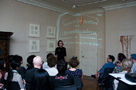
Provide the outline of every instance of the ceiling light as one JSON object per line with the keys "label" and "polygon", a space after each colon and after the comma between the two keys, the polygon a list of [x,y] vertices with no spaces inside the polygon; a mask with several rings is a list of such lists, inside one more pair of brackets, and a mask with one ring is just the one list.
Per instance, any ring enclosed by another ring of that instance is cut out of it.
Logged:
{"label": "ceiling light", "polygon": [[76,6],[77,5],[73,5],[72,8],[75,8]]}

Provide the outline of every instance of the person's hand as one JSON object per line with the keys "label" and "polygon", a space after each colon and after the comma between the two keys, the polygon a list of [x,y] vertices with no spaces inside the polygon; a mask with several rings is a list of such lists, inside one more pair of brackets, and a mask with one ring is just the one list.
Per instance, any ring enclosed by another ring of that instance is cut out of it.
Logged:
{"label": "person's hand", "polygon": [[0,84],[0,88],[1,90],[3,85],[4,86],[1,82]]}
{"label": "person's hand", "polygon": [[26,84],[26,82],[23,78],[23,84]]}

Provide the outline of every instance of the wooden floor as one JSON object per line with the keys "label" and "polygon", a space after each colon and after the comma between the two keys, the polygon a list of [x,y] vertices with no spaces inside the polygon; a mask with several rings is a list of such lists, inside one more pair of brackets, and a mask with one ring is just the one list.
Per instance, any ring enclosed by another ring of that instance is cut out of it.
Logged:
{"label": "wooden floor", "polygon": [[83,89],[81,90],[98,90],[97,87],[98,83],[96,79],[94,79],[90,76],[91,77],[87,76],[84,76],[83,83]]}

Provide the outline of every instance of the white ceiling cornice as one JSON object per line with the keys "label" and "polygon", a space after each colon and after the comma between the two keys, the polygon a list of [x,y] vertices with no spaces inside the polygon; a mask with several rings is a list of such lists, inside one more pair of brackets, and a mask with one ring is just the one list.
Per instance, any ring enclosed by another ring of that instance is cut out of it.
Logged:
{"label": "white ceiling cornice", "polygon": [[64,13],[65,12],[71,12],[71,11],[58,7],[54,5],[48,3],[44,3],[40,1],[36,0],[15,0],[18,1],[32,5],[40,7],[51,10],[58,12]]}
{"label": "white ceiling cornice", "polygon": [[136,6],[136,1],[131,2],[122,4],[119,4],[107,6],[101,6],[106,10],[111,10],[123,8],[127,7]]}

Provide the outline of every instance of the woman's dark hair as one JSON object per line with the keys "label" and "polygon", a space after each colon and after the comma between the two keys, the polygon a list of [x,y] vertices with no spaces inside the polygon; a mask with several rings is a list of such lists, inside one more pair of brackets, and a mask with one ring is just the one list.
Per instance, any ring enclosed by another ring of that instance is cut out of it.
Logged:
{"label": "woman's dark hair", "polygon": [[11,63],[13,59],[14,55],[10,55],[8,56],[9,60],[9,63]]}
{"label": "woman's dark hair", "polygon": [[64,74],[67,68],[67,62],[65,60],[61,60],[57,63],[57,67],[59,74]]}
{"label": "woman's dark hair", "polygon": [[49,74],[47,73],[48,72],[42,69],[38,69],[35,73],[33,78],[32,79],[31,83],[30,84],[30,90],[52,90],[50,89],[51,87],[51,86],[49,78]]}
{"label": "woman's dark hair", "polygon": [[113,55],[108,55],[109,57],[112,61],[113,63],[115,59],[115,57]]}
{"label": "woman's dark hair", "polygon": [[61,40],[58,41],[58,45],[59,47],[59,42],[62,42],[62,45],[64,45],[63,41]]}
{"label": "woman's dark hair", "polygon": [[50,56],[47,60],[48,66],[50,67],[54,67],[55,66],[57,62],[57,58],[56,57],[52,55],[53,56]]}
{"label": "woman's dark hair", "polygon": [[13,77],[13,71],[11,70],[16,70],[18,66],[18,68],[19,68],[21,64],[21,62],[14,60],[12,60],[11,64],[11,68],[13,68],[9,70],[7,80],[9,82],[11,82]]}
{"label": "woman's dark hair", "polygon": [[126,60],[126,56],[122,53],[119,53],[118,56],[119,61],[122,62],[125,58]]}
{"label": "woman's dark hair", "polygon": [[37,56],[35,55],[30,55],[27,59],[27,63],[31,65],[33,65],[33,58]]}
{"label": "woman's dark hair", "polygon": [[48,53],[46,58],[48,59],[49,57],[53,55],[52,53]]}
{"label": "woman's dark hair", "polygon": [[4,63],[5,63],[4,59],[0,58],[0,70],[4,70]]}
{"label": "woman's dark hair", "polygon": [[13,58],[13,60],[20,61],[20,63],[23,59],[22,56],[18,55],[14,55]]}
{"label": "woman's dark hair", "polygon": [[69,64],[72,68],[76,68],[79,64],[79,60],[78,62],[77,57],[72,57],[68,63],[69,63]]}

